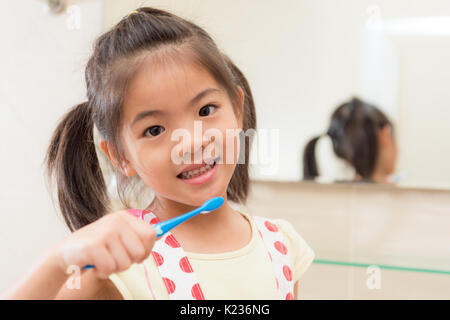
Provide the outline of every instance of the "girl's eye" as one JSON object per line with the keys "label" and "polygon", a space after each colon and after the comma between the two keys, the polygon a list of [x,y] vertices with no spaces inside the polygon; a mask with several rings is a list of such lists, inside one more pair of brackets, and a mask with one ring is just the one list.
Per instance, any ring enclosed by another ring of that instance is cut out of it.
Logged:
{"label": "girl's eye", "polygon": [[148,135],[145,133],[150,132],[151,136],[156,136],[161,133],[165,131],[165,129],[161,126],[153,126],[148,128],[147,128],[145,132],[144,131],[144,135]]}
{"label": "girl's eye", "polygon": [[208,111],[207,112],[208,108],[212,108],[217,109],[218,107],[214,105],[210,104],[208,105],[207,105],[201,108],[199,112],[200,116],[208,116],[211,112]]}
{"label": "girl's eye", "polygon": [[[158,135],[165,131],[164,127],[160,126],[154,126],[147,128],[144,133],[144,136],[149,136],[147,133],[148,131],[150,134],[150,136],[157,136]],[[203,116],[207,116],[211,114],[210,108],[217,109],[218,107],[214,105],[210,104],[201,108],[199,112],[200,116],[205,117]]]}

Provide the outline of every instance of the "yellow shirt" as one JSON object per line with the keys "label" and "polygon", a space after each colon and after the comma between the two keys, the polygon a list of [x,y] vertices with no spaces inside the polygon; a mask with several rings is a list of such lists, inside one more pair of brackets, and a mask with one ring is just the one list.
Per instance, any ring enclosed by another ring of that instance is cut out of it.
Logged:
{"label": "yellow shirt", "polygon": [[[280,299],[277,290],[273,267],[267,253],[267,249],[264,242],[258,234],[258,230],[251,216],[243,212],[239,212],[251,223],[252,237],[247,245],[237,250],[223,253],[209,254],[185,252],[191,264],[204,295],[207,300],[253,300]],[[145,274],[145,269],[147,270],[151,289],[156,299],[170,299],[152,255],[151,254],[144,262],[146,269],[141,264],[133,264],[128,270],[110,275],[110,279],[121,293],[124,299],[153,299]],[[273,219],[276,223],[286,240],[286,245],[293,270],[293,280],[295,284],[311,264],[314,258],[314,253],[312,249],[296,231],[291,223],[283,219]],[[301,288],[298,294],[301,295]]]}

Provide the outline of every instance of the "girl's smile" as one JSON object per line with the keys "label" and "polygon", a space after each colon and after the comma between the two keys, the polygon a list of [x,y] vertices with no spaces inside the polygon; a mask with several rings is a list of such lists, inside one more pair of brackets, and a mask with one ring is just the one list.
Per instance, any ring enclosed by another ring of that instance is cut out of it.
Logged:
{"label": "girl's smile", "polygon": [[[205,200],[215,196],[226,196],[226,191],[236,166],[240,150],[239,139],[234,139],[231,143],[226,137],[227,130],[239,130],[242,126],[242,118],[235,115],[235,109],[225,89],[221,87],[208,71],[198,64],[192,62],[187,58],[178,57],[182,62],[171,59],[160,60],[151,54],[143,59],[141,66],[129,83],[123,103],[123,135],[126,157],[128,161],[128,175],[138,175],[161,198],[193,206],[201,205]],[[224,159],[224,155],[231,152],[234,157],[230,159]],[[215,158],[215,165],[205,165]],[[216,133],[210,137],[203,131]],[[197,130],[199,122],[202,130]],[[241,107],[243,109],[243,93]],[[182,159],[181,163],[174,159]]]}
{"label": "girl's smile", "polygon": [[197,185],[205,183],[211,180],[214,176],[219,167],[218,166],[217,160],[214,160],[212,164],[206,164],[197,169],[192,170],[183,172],[176,177],[180,178],[184,182],[188,184]]}

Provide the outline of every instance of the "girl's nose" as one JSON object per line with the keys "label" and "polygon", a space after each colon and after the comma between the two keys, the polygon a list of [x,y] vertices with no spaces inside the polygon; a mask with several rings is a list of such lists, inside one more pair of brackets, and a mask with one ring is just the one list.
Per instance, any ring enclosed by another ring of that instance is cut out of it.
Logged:
{"label": "girl's nose", "polygon": [[194,135],[193,131],[189,131],[189,137],[183,137],[183,147],[181,151],[180,149],[179,155],[183,160],[184,162],[191,161],[190,163],[194,163],[194,161],[201,161],[203,158],[203,152],[209,145],[215,141],[214,136],[209,136],[203,133]]}

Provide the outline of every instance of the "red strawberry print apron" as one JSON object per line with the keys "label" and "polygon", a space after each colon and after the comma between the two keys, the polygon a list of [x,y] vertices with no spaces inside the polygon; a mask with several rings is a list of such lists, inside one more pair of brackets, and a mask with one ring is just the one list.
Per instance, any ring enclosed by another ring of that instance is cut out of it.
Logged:
{"label": "red strawberry print apron", "polygon": [[[152,255],[169,295],[170,299],[179,300],[205,300],[204,295],[199,283],[196,278],[194,271],[183,249],[173,235],[169,231],[159,239],[155,243],[152,251]],[[259,234],[268,250],[268,254],[273,265],[276,284],[281,299],[292,300],[294,287],[292,269],[290,260],[287,254],[287,250],[284,237],[275,223],[269,219],[257,216],[253,216]],[[150,211],[129,209],[129,212],[153,225],[161,221]],[[147,280],[150,290],[151,290],[148,278]]]}

